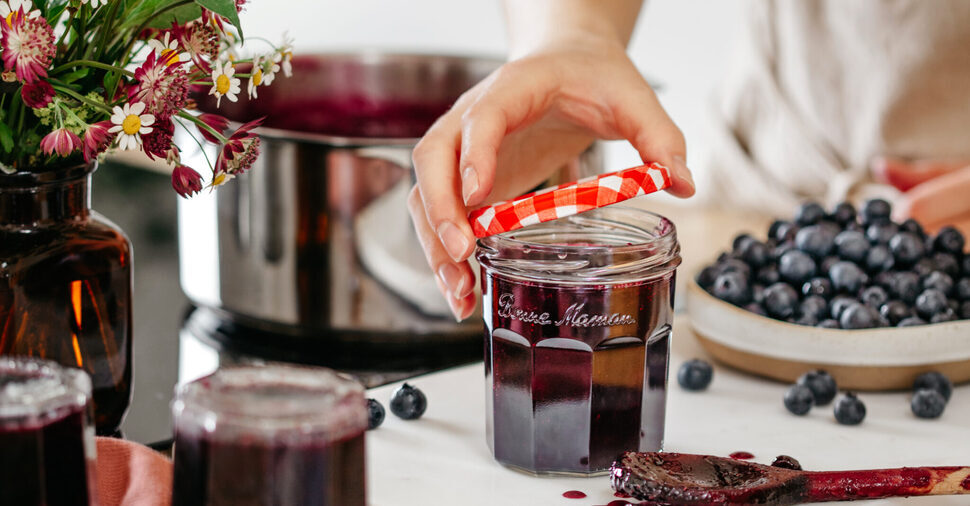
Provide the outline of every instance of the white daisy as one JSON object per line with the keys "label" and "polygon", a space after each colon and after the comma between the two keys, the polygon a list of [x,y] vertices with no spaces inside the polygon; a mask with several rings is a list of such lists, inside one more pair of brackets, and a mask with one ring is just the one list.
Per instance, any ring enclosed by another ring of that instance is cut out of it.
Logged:
{"label": "white daisy", "polygon": [[90,3],[92,8],[92,9],[96,9],[101,5],[107,5],[108,1],[109,0],[80,0],[81,4],[85,4]]}
{"label": "white daisy", "polygon": [[267,86],[271,85],[276,75],[280,70],[281,68],[279,64],[283,58],[280,52],[276,52],[271,55],[272,60],[270,60],[268,56],[266,62],[261,66],[264,71],[262,83]]}
{"label": "white daisy", "polygon": [[213,69],[212,76],[213,85],[208,94],[215,95],[217,99],[217,108],[221,103],[221,97],[226,96],[231,102],[236,102],[238,98],[237,94],[241,92],[241,83],[240,79],[233,77],[235,70],[231,62],[225,62],[224,65],[215,64]]}
{"label": "white daisy", "polygon": [[248,94],[250,99],[258,98],[257,87],[263,84],[263,73],[261,57],[255,56],[252,65],[251,75],[248,82]]}
{"label": "white daisy", "polygon": [[283,73],[287,77],[292,77],[292,63],[291,63],[293,55],[292,51],[293,47],[293,40],[286,34],[284,34],[283,43],[279,51],[282,56],[282,60],[280,63]]}
{"label": "white daisy", "polygon": [[152,39],[148,41],[149,46],[157,53],[158,58],[165,61],[167,65],[172,65],[181,61],[189,61],[190,55],[186,52],[179,52],[179,43],[177,39],[173,39],[170,32],[166,32],[163,40]]}
{"label": "white daisy", "polygon": [[142,144],[141,136],[152,132],[152,125],[156,118],[150,114],[141,114],[147,106],[142,102],[126,103],[123,107],[115,106],[110,120],[114,125],[107,132],[112,133],[117,133],[118,147],[123,150],[139,149]]}
{"label": "white daisy", "polygon": [[0,0],[0,14],[10,25],[11,19],[11,15],[21,9],[26,13],[29,18],[36,18],[42,13],[37,9],[33,9],[32,0]]}
{"label": "white daisy", "polygon": [[209,186],[211,190],[217,187],[225,184],[234,178],[234,174],[227,173],[220,170],[215,172]]}

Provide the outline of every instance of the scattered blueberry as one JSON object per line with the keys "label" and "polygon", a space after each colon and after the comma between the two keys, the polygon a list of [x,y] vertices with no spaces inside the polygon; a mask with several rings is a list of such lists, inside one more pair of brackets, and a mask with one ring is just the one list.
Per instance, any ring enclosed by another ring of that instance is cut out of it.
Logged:
{"label": "scattered blueberry", "polygon": [[706,389],[711,382],[713,374],[713,369],[711,365],[705,361],[698,359],[693,359],[684,363],[678,371],[678,382],[682,388],[692,391],[698,391]]}
{"label": "scattered blueberry", "polygon": [[783,399],[785,407],[792,413],[796,415],[804,415],[809,412],[814,403],[814,396],[811,390],[806,385],[794,384],[786,392]]}
{"label": "scattered blueberry", "polygon": [[816,295],[827,299],[834,295],[834,291],[830,280],[825,277],[815,277],[806,282],[802,286],[802,293],[805,297]]}
{"label": "scattered blueberry", "polygon": [[880,315],[888,321],[890,325],[896,326],[902,321],[914,315],[911,308],[901,301],[897,300],[891,300],[880,306]]}
{"label": "scattered blueberry", "polygon": [[865,260],[870,248],[870,243],[862,233],[857,231],[842,231],[835,238],[835,244],[838,255],[843,259],[859,263]]}
{"label": "scattered blueberry", "polygon": [[802,466],[800,465],[799,461],[790,456],[784,455],[780,455],[772,462],[771,466],[785,469],[796,470],[802,470]]}
{"label": "scattered blueberry", "polygon": [[878,285],[874,285],[862,290],[859,297],[860,301],[864,304],[875,309],[878,309],[889,300],[889,296],[884,288]]}
{"label": "scattered blueberry", "polygon": [[926,289],[916,298],[915,307],[918,313],[922,318],[927,319],[946,309],[949,309],[946,296],[944,293],[936,289]]}
{"label": "scattered blueberry", "polygon": [[793,283],[803,283],[812,277],[815,273],[816,269],[816,265],[814,261],[810,256],[803,252],[798,250],[790,250],[783,254],[779,261],[779,271],[783,279]]}
{"label": "scattered blueberry", "polygon": [[856,264],[846,261],[841,261],[834,264],[830,269],[829,276],[836,291],[851,293],[857,293],[868,281],[868,276]]}
{"label": "scattered blueberry", "polygon": [[885,245],[874,245],[868,252],[864,263],[867,270],[873,273],[879,273],[887,271],[891,269],[895,266],[895,259],[889,247]]}
{"label": "scattered blueberry", "polygon": [[825,217],[825,213],[824,209],[820,204],[813,202],[806,202],[797,208],[794,219],[796,223],[803,226],[815,224]]}
{"label": "scattered blueberry", "polygon": [[890,239],[888,245],[891,252],[896,263],[901,266],[909,266],[914,264],[924,256],[925,252],[924,244],[918,235],[910,232],[899,232]]}
{"label": "scattered blueberry", "polygon": [[397,390],[393,394],[390,401],[390,410],[397,416],[405,420],[411,420],[419,418],[423,415],[427,408],[427,400],[425,394],[417,388],[405,383]]}
{"label": "scattered blueberry", "polygon": [[970,277],[963,277],[958,280],[956,284],[954,292],[956,297],[961,300],[970,300]]}
{"label": "scattered blueberry", "polygon": [[814,405],[819,406],[827,405],[833,400],[837,392],[837,386],[833,377],[827,372],[823,370],[816,370],[805,373],[797,379],[797,384],[807,386],[811,391],[814,398]]}
{"label": "scattered blueberry", "polygon": [[960,263],[954,254],[943,252],[938,252],[932,255],[932,259],[935,270],[943,272],[953,277],[959,276],[960,272]]}
{"label": "scattered blueberry", "polygon": [[862,207],[861,212],[862,223],[867,225],[881,221],[886,221],[890,219],[891,211],[891,206],[886,200],[880,199],[872,199],[865,202]]}
{"label": "scattered blueberry", "polygon": [[718,276],[712,289],[713,295],[718,298],[727,302],[740,306],[742,306],[751,300],[751,291],[745,276],[738,272],[726,272]]}
{"label": "scattered blueberry", "polygon": [[842,329],[853,330],[871,328],[878,326],[878,322],[875,311],[868,306],[855,302],[847,307],[839,317],[839,322]]}
{"label": "scattered blueberry", "polygon": [[802,228],[796,235],[795,244],[798,249],[812,256],[817,259],[821,259],[828,255],[832,252],[835,246],[835,239],[836,235],[828,228],[821,225],[813,225]]}
{"label": "scattered blueberry", "polygon": [[911,408],[913,413],[918,417],[928,419],[933,419],[941,416],[946,406],[947,401],[942,394],[933,389],[926,388],[915,391],[911,400]]}
{"label": "scattered blueberry", "polygon": [[928,323],[917,316],[910,316],[900,321],[896,326],[899,327],[906,327],[926,325]]}
{"label": "scattered blueberry", "polygon": [[869,225],[866,230],[866,236],[871,243],[875,244],[888,244],[891,240],[898,232],[898,226],[890,221],[881,221]]}
{"label": "scattered blueberry", "polygon": [[866,409],[864,403],[853,393],[849,392],[841,396],[836,402],[834,408],[834,415],[838,423],[845,425],[858,425],[863,421],[866,415]]}
{"label": "scattered blueberry", "polygon": [[817,321],[824,319],[828,314],[828,302],[823,297],[816,295],[811,295],[804,298],[799,306],[799,315],[810,315]]}
{"label": "scattered blueberry", "polygon": [[912,389],[914,391],[925,389],[931,389],[940,393],[944,398],[948,402],[951,397],[953,388],[952,382],[944,375],[936,371],[931,371],[919,375],[914,381]]}
{"label": "scattered blueberry", "polygon": [[856,214],[856,209],[852,204],[845,202],[837,204],[832,213],[832,218],[836,222],[843,226],[855,222]]}
{"label": "scattered blueberry", "polygon": [[797,293],[790,285],[783,283],[777,283],[766,288],[765,293],[764,305],[769,315],[779,319],[784,319],[794,316],[799,299]]}
{"label": "scattered blueberry", "polygon": [[841,328],[837,320],[831,319],[826,319],[819,322],[816,326],[821,328],[834,329],[839,329]]}
{"label": "scattered blueberry", "polygon": [[368,415],[368,430],[372,430],[380,426],[383,422],[385,418],[385,410],[381,403],[374,399],[371,398],[367,399]]}
{"label": "scattered blueberry", "polygon": [[934,248],[938,251],[954,254],[962,254],[965,243],[965,240],[961,232],[952,226],[947,226],[940,229],[933,241]]}

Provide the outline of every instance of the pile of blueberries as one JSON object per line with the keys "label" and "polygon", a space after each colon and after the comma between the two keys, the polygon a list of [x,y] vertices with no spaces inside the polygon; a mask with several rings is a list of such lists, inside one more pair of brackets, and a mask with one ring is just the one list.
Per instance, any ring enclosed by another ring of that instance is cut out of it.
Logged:
{"label": "pile of blueberries", "polygon": [[944,226],[935,236],[927,234],[917,221],[910,219],[898,224],[891,220],[891,205],[881,198],[866,201],[859,212],[849,203],[838,204],[829,214],[818,203],[805,203],[799,207],[792,221],[777,220],[769,227],[767,240],[761,241],[747,234],[736,236],[730,252],[722,253],[716,263],[703,269],[696,279],[700,286],[716,297],[757,314],[797,324],[837,329],[859,329],[894,326],[903,327],[970,318],[970,255],[964,252],[965,238],[956,228]]}

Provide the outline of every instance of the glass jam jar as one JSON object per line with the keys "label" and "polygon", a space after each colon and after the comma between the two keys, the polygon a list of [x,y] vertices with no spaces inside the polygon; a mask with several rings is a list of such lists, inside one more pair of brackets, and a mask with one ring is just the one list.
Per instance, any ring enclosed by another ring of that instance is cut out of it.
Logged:
{"label": "glass jam jar", "polygon": [[481,266],[483,313],[486,330],[486,424],[488,444],[496,460],[507,466],[534,474],[595,474],[607,472],[615,457],[625,450],[656,451],[662,448],[676,267],[681,262],[675,228],[669,220],[628,203],[615,205],[479,240],[476,257]]}
{"label": "glass jam jar", "polygon": [[328,369],[282,365],[225,368],[180,387],[173,405],[175,424],[173,506],[201,505],[212,506],[365,506],[365,470],[364,437],[368,419],[363,387],[355,381]]}

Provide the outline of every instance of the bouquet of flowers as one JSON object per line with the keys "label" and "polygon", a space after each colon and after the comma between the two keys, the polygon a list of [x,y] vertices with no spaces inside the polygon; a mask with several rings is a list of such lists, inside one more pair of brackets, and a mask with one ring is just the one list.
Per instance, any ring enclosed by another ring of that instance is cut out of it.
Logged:
{"label": "bouquet of flowers", "polygon": [[[259,120],[245,124],[227,136],[228,119],[216,114],[198,114],[189,92],[213,94],[218,105],[224,99],[235,102],[242,93],[242,79],[248,79],[247,94],[254,99],[260,87],[270,85],[278,74],[291,75],[291,43],[285,39],[279,47],[262,39],[271,49],[248,59],[238,57],[243,40],[238,14],[246,0],[0,0],[0,54],[3,64],[0,92],[0,168],[3,172],[40,171],[94,160],[108,149],[140,150],[150,158],[164,158],[172,167],[172,186],[184,198],[203,190],[201,173],[181,163],[178,148],[171,142],[175,128],[185,128],[199,143],[210,142],[221,146],[206,186],[215,188],[250,168],[259,154],[259,139],[253,132]],[[236,72],[238,64],[245,64],[245,72]]]}

